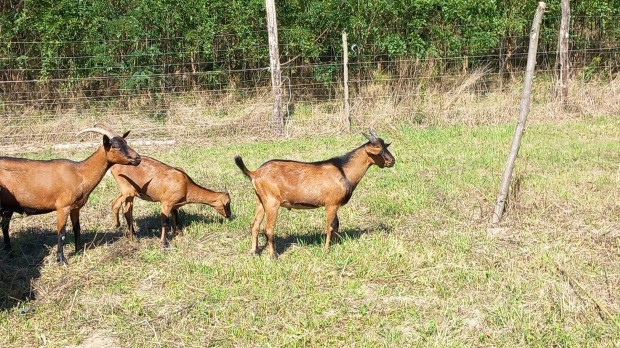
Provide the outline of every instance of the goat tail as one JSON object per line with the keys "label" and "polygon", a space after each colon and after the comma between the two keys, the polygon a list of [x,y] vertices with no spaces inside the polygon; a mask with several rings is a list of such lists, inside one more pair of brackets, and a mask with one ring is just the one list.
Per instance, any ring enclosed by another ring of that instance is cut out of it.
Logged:
{"label": "goat tail", "polygon": [[252,180],[251,172],[245,165],[241,157],[242,156],[236,155],[234,159],[235,160],[235,164],[238,166],[245,176]]}

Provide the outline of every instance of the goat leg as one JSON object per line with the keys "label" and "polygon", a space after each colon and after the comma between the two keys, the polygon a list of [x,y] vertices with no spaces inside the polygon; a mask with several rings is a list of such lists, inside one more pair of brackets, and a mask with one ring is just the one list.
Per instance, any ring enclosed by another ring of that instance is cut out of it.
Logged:
{"label": "goat leg", "polygon": [[114,201],[112,205],[112,210],[113,220],[115,228],[119,228],[120,226],[120,221],[119,217],[120,207],[122,206],[124,199],[123,201],[123,196],[124,195],[120,194],[114,199]]}
{"label": "goat leg", "polygon": [[278,259],[278,254],[276,251],[274,237],[274,232],[275,224],[279,207],[279,202],[272,202],[265,207],[266,221],[265,230],[265,234],[267,238],[267,243],[266,247],[268,250],[272,259]]}
{"label": "goat leg", "polygon": [[4,210],[5,211],[1,211],[1,222],[4,241],[4,250],[10,250],[11,248],[10,238],[9,233],[9,226],[13,213],[12,211],[8,211]]}
{"label": "goat leg", "polygon": [[126,236],[128,238],[133,242],[137,241],[135,229],[134,225],[133,212],[133,197],[127,197],[125,200],[124,210],[124,214],[127,225],[127,229]]}
{"label": "goat leg", "polygon": [[167,237],[166,232],[168,227],[169,221],[169,217],[171,213],[171,208],[167,206],[162,206],[162,211],[160,216],[161,218],[161,242],[162,248],[167,248],[170,246]]}
{"label": "goat leg", "polygon": [[178,209],[172,209],[171,214],[172,225],[175,235],[183,235],[183,232],[180,226],[180,221],[178,211]]}
{"label": "goat leg", "polygon": [[83,250],[83,246],[81,242],[81,228],[79,218],[79,211],[80,210],[76,209],[71,211],[70,216],[72,224],[73,234],[74,232],[75,249],[76,253]]}
{"label": "goat leg", "polygon": [[257,198],[256,206],[256,210],[254,220],[253,220],[251,229],[252,233],[252,241],[251,254],[258,255],[258,235],[260,230],[260,226],[265,214],[263,206],[261,202]]}
{"label": "goat leg", "polygon": [[63,265],[69,265],[65,257],[63,249],[64,241],[66,237],[67,212],[63,210],[57,210],[57,239],[58,243],[57,250],[57,260],[58,264]]}
{"label": "goat leg", "polygon": [[326,237],[325,250],[329,250],[330,245],[333,232],[337,233],[339,228],[339,220],[337,214],[338,206],[327,206],[326,209],[326,218],[327,222],[326,233]]}

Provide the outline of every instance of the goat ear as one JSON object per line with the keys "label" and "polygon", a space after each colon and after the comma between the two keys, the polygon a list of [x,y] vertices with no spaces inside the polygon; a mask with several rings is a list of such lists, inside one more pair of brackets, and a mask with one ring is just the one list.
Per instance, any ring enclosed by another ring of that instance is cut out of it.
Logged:
{"label": "goat ear", "polygon": [[122,135],[122,138],[126,138],[130,133],[130,131],[131,130],[127,131]]}
{"label": "goat ear", "polygon": [[103,146],[106,148],[110,148],[111,146],[111,142],[110,138],[106,135],[103,135]]}

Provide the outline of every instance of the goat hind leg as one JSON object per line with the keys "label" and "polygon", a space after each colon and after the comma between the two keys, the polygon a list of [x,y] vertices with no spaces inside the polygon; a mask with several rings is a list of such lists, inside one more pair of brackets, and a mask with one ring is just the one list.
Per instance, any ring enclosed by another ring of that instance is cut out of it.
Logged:
{"label": "goat hind leg", "polygon": [[112,210],[113,220],[115,228],[119,228],[120,226],[119,212],[124,200],[122,194],[119,194],[114,200],[112,206]]}
{"label": "goat hind leg", "polygon": [[0,224],[2,227],[3,236],[4,242],[4,250],[10,250],[11,248],[10,238],[9,231],[10,220],[11,220],[13,213],[12,211],[3,210],[0,212],[1,218]]}
{"label": "goat hind leg", "polygon": [[267,238],[267,243],[266,247],[269,251],[270,255],[272,259],[278,259],[278,254],[275,248],[274,231],[277,215],[279,208],[279,202],[271,202],[271,204],[268,203],[266,206],[264,206],[266,218],[265,229],[265,234]]}
{"label": "goat hind leg", "polygon": [[252,242],[251,253],[258,256],[258,235],[260,230],[260,226],[264,217],[265,213],[263,206],[259,199],[257,199],[256,206],[255,216],[251,226],[252,236]]}
{"label": "goat hind leg", "polygon": [[125,235],[131,240],[129,241],[135,242],[136,240],[136,234],[133,221],[133,197],[127,197],[125,200],[124,212],[124,216],[127,224],[127,231]]}

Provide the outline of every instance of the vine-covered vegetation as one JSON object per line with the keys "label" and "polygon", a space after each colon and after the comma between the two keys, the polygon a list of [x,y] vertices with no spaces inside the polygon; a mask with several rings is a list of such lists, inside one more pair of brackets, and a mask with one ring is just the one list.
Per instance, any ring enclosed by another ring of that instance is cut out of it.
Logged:
{"label": "vine-covered vegetation", "polygon": [[[0,73],[3,81],[29,82],[33,85],[50,84],[61,90],[80,90],[94,95],[106,90],[125,91],[170,89],[215,88],[224,85],[254,85],[267,82],[265,68],[269,65],[264,0],[8,0],[3,2],[0,17]],[[384,1],[344,0],[289,0],[277,2],[282,62],[304,71],[304,77],[317,81],[333,79],[340,72],[342,30],[348,32],[352,61],[369,63],[355,68],[353,72],[375,68],[383,62],[404,59],[451,58],[448,63],[433,68],[444,70],[493,65],[499,68],[508,62],[515,66],[523,65],[531,19],[537,4],[533,1],[499,0],[489,1],[467,0],[388,0]],[[620,28],[617,24],[620,13],[620,0],[572,1],[572,47],[580,62],[588,62],[602,49],[617,49]],[[548,2],[541,37],[542,54],[553,55],[544,64],[553,65],[560,16],[560,1]],[[5,83],[1,88],[5,95],[12,88]],[[597,65],[606,63],[599,58]]]}

